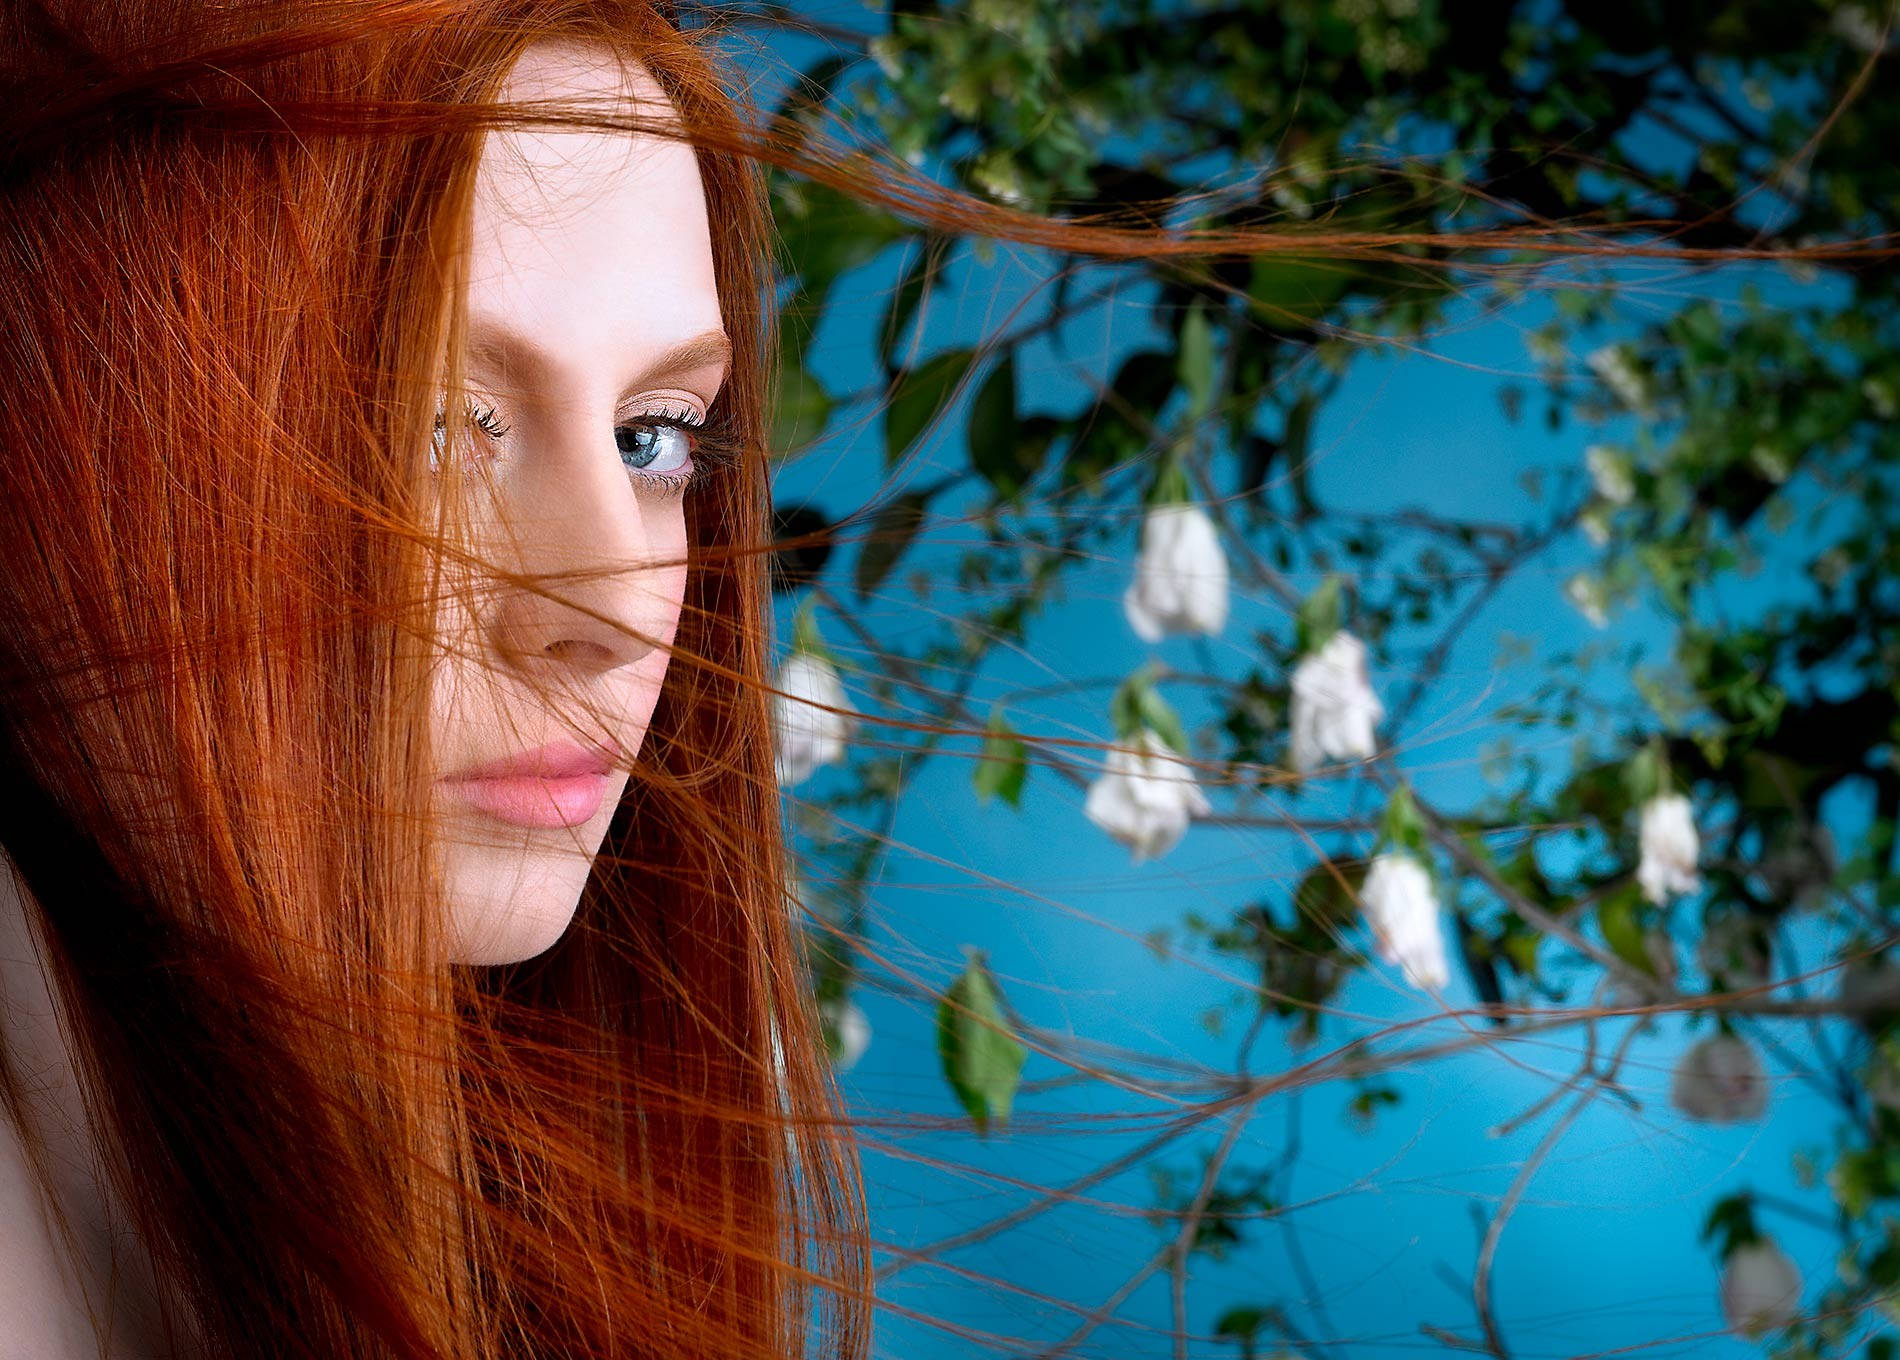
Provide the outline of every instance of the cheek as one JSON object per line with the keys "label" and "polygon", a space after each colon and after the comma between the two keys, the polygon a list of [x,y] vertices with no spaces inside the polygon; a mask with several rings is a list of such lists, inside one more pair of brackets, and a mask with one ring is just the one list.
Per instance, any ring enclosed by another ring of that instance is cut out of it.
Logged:
{"label": "cheek", "polygon": [[653,619],[649,631],[669,648],[674,642],[682,615],[689,573],[688,561],[690,549],[683,507],[675,501],[652,520],[652,539],[658,559],[667,565],[650,569],[643,578],[650,596]]}
{"label": "cheek", "polygon": [[465,722],[468,715],[460,711],[467,703],[470,675],[476,668],[469,658],[479,655],[479,642],[468,610],[458,590],[448,588],[431,621],[433,631],[428,640],[428,673],[429,719],[438,762],[455,753],[453,733],[458,718]]}
{"label": "cheek", "polygon": [[646,589],[637,625],[644,636],[654,639],[654,646],[637,661],[629,674],[642,721],[650,717],[672,661],[682,619],[687,574],[684,567],[668,567],[649,572],[643,582]]}

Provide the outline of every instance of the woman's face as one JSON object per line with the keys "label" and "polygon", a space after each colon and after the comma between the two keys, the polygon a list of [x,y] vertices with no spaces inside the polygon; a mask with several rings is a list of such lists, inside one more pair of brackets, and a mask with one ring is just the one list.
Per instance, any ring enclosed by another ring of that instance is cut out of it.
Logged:
{"label": "woman's face", "polygon": [[[474,203],[467,370],[475,416],[487,426],[445,457],[486,461],[488,477],[460,480],[481,555],[526,574],[587,570],[588,577],[544,582],[565,604],[486,578],[449,593],[444,630],[449,645],[431,691],[438,774],[434,789],[451,911],[450,959],[485,965],[527,959],[552,946],[568,925],[660,693],[686,585],[683,479],[692,469],[688,425],[704,420],[726,377],[727,361],[703,191],[691,147],[661,138],[547,130],[488,135]],[[504,97],[640,101],[644,115],[671,112],[660,88],[642,67],[625,81],[605,49],[572,42],[534,46],[511,72]],[[467,777],[509,761],[520,767],[511,777]]]}

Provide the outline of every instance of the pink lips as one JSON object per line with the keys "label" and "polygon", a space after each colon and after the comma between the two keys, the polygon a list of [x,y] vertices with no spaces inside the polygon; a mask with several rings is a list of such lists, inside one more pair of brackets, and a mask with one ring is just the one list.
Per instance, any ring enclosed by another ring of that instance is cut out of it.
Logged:
{"label": "pink lips", "polygon": [[572,742],[555,742],[512,757],[462,771],[441,781],[475,808],[512,824],[533,828],[571,827],[592,819],[604,801],[619,748],[586,748]]}

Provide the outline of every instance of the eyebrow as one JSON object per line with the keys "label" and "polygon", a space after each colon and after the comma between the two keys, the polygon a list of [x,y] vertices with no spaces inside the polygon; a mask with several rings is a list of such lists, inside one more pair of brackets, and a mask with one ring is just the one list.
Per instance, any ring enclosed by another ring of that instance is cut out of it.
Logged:
{"label": "eyebrow", "polygon": [[[549,377],[561,368],[559,361],[516,332],[474,320],[469,325],[468,353],[472,360],[486,361],[515,374]],[[722,329],[712,329],[682,341],[661,353],[643,370],[628,381],[628,390],[649,385],[662,378],[716,364],[729,371],[733,350],[731,339]]]}

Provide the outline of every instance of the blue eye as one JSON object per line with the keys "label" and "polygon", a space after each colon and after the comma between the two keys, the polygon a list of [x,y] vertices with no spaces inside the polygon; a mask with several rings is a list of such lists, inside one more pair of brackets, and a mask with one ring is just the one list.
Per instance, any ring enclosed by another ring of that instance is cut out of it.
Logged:
{"label": "blue eye", "polygon": [[[668,494],[682,490],[701,473],[692,456],[700,451],[705,434],[703,420],[690,410],[645,413],[614,428],[614,440],[624,467]],[[469,422],[492,441],[499,442],[513,427],[501,422],[493,408],[468,404]],[[432,437],[430,468],[439,471],[447,453],[445,412],[438,412]],[[721,451],[716,439],[708,451],[717,459]]]}
{"label": "blue eye", "polygon": [[623,463],[632,470],[655,474],[684,472],[692,466],[692,455],[697,445],[695,434],[697,423],[683,417],[656,414],[616,427],[615,438]]}

